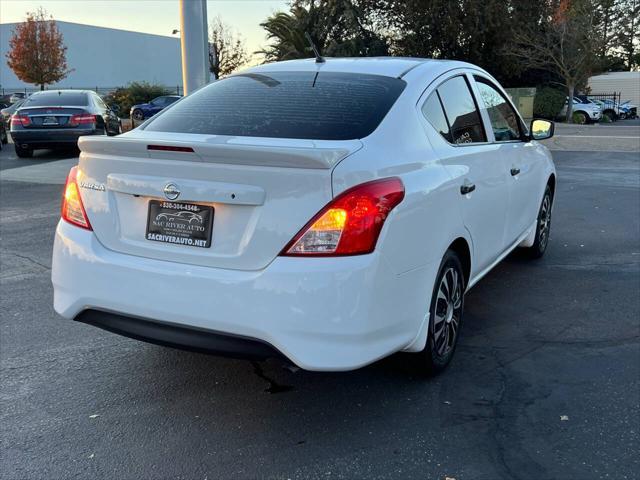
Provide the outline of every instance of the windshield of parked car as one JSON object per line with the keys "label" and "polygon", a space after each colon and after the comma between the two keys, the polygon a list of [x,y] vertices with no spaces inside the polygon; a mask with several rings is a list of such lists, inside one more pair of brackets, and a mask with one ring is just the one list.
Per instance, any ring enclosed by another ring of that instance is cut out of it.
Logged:
{"label": "windshield of parked car", "polygon": [[156,131],[219,135],[331,140],[346,140],[366,137],[375,130],[403,90],[406,84],[403,80],[378,75],[320,72],[279,72],[235,75],[215,82],[192,94],[157,116],[146,126],[145,130]]}
{"label": "windshield of parked car", "polygon": [[48,91],[32,95],[28,98],[23,105],[23,107],[58,106],[84,106],[88,105],[88,95],[83,92]]}

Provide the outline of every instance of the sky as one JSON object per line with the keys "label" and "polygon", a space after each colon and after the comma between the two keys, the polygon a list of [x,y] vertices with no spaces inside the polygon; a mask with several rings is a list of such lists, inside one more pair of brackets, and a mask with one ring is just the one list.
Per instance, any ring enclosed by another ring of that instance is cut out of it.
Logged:
{"label": "sky", "polygon": [[[0,23],[10,23],[24,21],[26,11],[34,11],[41,5],[57,20],[170,36],[172,31],[179,28],[179,0],[0,0]],[[254,52],[266,44],[265,31],[258,25],[275,11],[288,9],[286,0],[207,0],[207,12],[209,18],[219,16],[244,38],[249,52]]]}

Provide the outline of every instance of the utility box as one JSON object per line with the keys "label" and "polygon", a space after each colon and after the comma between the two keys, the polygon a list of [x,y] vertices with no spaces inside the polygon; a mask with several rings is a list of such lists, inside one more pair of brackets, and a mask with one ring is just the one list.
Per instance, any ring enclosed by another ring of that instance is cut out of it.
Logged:
{"label": "utility box", "polygon": [[533,117],[534,100],[536,92],[536,88],[507,88],[506,91],[514,104],[523,118],[528,119],[532,119]]}

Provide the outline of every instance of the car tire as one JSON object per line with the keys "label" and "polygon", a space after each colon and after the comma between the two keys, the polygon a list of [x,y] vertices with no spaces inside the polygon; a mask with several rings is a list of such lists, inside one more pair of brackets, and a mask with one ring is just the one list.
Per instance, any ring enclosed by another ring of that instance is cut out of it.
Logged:
{"label": "car tire", "polygon": [[5,145],[8,144],[8,134],[6,130],[5,130],[1,140],[0,143],[5,144]]}
{"label": "car tire", "polygon": [[536,231],[534,244],[528,249],[531,258],[541,258],[544,254],[548,246],[551,223],[551,214],[553,202],[553,195],[550,186],[547,184],[539,211],[536,224]]}
{"label": "car tire", "polygon": [[573,119],[574,123],[579,124],[585,124],[588,122],[588,118],[586,114],[583,112],[578,111],[573,113]]}
{"label": "car tire", "polygon": [[136,121],[143,121],[144,119],[144,113],[140,110],[134,110],[134,112],[132,114],[132,119]]}
{"label": "car tire", "polygon": [[610,122],[616,121],[617,120],[617,116],[613,110],[605,110],[602,114],[603,117],[607,117],[608,118]]}
{"label": "car tire", "polygon": [[419,370],[426,375],[432,376],[444,371],[453,358],[460,334],[462,324],[464,308],[464,291],[466,282],[461,262],[454,250],[448,250],[442,260],[433,290],[429,312],[429,323],[426,346],[422,352],[415,354],[419,357],[418,366]]}
{"label": "car tire", "polygon": [[33,149],[30,147],[24,147],[21,145],[15,144],[15,149],[16,155],[20,158],[31,158],[33,155]]}

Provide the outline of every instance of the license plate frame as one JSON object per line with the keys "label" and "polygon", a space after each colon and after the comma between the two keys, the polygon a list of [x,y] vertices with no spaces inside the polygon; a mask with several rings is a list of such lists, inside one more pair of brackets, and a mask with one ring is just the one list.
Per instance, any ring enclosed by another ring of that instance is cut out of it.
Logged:
{"label": "license plate frame", "polygon": [[207,248],[211,246],[213,224],[215,211],[213,206],[194,203],[177,202],[153,199],[148,201],[145,239],[147,240],[174,245],[201,248]]}
{"label": "license plate frame", "polygon": [[42,126],[58,126],[59,124],[58,119],[54,116],[48,116],[43,118]]}

